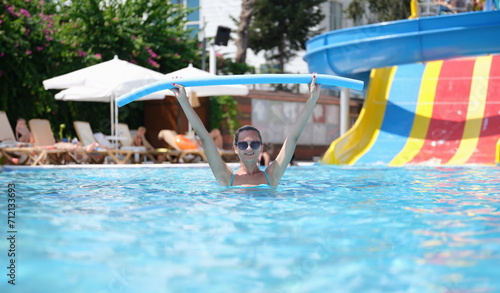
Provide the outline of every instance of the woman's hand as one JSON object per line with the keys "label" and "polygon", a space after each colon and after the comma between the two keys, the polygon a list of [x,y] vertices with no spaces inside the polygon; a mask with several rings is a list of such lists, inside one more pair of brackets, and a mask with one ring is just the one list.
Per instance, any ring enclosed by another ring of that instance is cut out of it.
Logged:
{"label": "woman's hand", "polygon": [[320,93],[321,85],[315,83],[316,81],[316,73],[313,73],[312,81],[310,85],[310,98],[312,98],[316,99],[319,97]]}
{"label": "woman's hand", "polygon": [[182,99],[186,99],[187,101],[187,95],[184,86],[183,86],[179,84],[172,83],[172,85],[177,87],[170,90],[174,93],[178,100]]}

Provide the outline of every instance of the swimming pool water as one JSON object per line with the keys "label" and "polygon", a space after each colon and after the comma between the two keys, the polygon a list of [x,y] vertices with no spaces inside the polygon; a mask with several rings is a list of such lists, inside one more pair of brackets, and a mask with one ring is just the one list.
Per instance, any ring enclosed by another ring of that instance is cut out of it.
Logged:
{"label": "swimming pool water", "polygon": [[[388,168],[321,166],[295,166],[288,169],[279,188],[223,188],[218,186],[208,168],[137,168],[4,170],[0,175],[3,188],[0,207],[0,292],[345,292],[500,292],[500,167],[424,167]],[[8,284],[9,248],[7,220],[7,186],[10,182],[16,185],[16,286]]]}

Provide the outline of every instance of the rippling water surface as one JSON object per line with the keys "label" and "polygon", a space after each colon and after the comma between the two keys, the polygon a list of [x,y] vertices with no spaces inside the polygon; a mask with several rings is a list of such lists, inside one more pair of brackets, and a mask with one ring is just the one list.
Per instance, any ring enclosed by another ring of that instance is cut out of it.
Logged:
{"label": "rippling water surface", "polygon": [[[208,168],[148,168],[11,170],[0,173],[3,188],[0,215],[0,292],[342,292],[500,292],[500,167],[461,167],[365,168],[327,166],[289,167],[279,188],[220,188]],[[8,284],[9,246],[7,220],[7,186],[10,182],[16,185],[16,286]]]}

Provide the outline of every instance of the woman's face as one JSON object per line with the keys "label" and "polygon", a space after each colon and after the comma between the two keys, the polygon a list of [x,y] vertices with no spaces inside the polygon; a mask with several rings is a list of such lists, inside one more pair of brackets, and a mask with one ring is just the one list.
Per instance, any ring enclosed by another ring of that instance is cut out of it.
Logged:
{"label": "woman's face", "polygon": [[240,132],[238,138],[238,142],[247,142],[248,144],[247,148],[243,150],[239,150],[238,145],[234,145],[235,153],[237,153],[240,158],[240,160],[253,160],[257,161],[262,150],[262,143],[259,148],[255,149],[254,149],[249,145],[253,141],[260,141],[259,136],[256,131],[250,130],[247,130]]}

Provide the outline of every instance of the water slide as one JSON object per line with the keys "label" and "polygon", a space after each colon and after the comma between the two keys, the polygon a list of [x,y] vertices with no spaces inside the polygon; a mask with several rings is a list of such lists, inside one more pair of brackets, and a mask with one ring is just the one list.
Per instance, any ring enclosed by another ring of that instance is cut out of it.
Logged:
{"label": "water slide", "polygon": [[332,143],[322,159],[325,164],[371,165],[375,164],[395,166],[414,164],[447,165],[476,164],[494,164],[500,133],[500,56],[493,55],[500,52],[500,11],[489,11],[411,19],[352,28],[325,33],[309,40],[306,46],[306,59],[311,72],[339,75],[368,81],[364,106],[356,123],[347,133]]}

